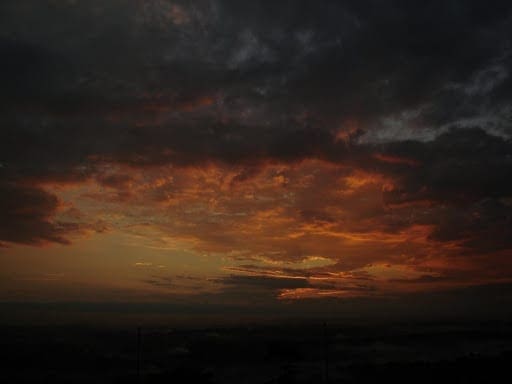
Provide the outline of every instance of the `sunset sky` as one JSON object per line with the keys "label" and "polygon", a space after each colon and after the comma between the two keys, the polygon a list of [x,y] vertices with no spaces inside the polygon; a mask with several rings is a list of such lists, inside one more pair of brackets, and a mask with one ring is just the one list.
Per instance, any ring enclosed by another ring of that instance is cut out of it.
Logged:
{"label": "sunset sky", "polygon": [[1,303],[140,303],[184,305],[199,311],[206,306],[285,311],[290,306],[305,314],[320,309],[358,310],[345,304],[366,302],[370,306],[399,298],[456,298],[468,301],[498,292],[512,298],[512,5],[510,1],[435,0],[265,1],[215,0],[1,0],[0,7],[0,299]]}

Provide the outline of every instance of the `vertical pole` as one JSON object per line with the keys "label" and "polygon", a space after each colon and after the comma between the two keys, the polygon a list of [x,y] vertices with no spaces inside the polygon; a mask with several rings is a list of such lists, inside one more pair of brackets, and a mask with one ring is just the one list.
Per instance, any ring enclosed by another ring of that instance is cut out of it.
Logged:
{"label": "vertical pole", "polygon": [[324,373],[325,383],[327,384],[329,381],[329,367],[328,344],[327,323],[324,322],[323,326],[324,334]]}
{"label": "vertical pole", "polygon": [[137,365],[136,363],[137,371],[137,382],[140,383],[141,381],[140,371],[141,365],[141,327],[137,327]]}

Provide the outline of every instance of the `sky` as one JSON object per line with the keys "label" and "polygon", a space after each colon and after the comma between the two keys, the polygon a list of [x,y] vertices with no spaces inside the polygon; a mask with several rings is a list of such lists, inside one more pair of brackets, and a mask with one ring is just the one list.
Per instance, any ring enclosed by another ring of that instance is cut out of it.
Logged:
{"label": "sky", "polygon": [[185,308],[193,312],[215,307],[220,314],[237,310],[304,314],[331,311],[348,314],[376,311],[387,301],[401,302],[402,313],[415,302],[443,303],[439,309],[448,313],[454,304],[475,302],[476,310],[512,300],[512,5],[509,1],[447,0],[443,1],[375,0],[322,1],[158,0],[3,0],[0,4],[0,297],[2,304],[75,303],[108,307],[113,303],[137,303]]}

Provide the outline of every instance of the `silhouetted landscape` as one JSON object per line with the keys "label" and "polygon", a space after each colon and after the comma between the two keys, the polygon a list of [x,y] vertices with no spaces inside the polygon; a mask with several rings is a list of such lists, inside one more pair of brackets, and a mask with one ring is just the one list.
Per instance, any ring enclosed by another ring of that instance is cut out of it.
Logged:
{"label": "silhouetted landscape", "polygon": [[140,370],[137,374],[137,329],[129,327],[119,329],[78,326],[2,327],[2,358],[4,383],[121,383],[126,382],[161,383],[319,383],[327,381],[333,383],[373,383],[377,382],[416,383],[448,382],[457,383],[483,383],[500,382],[507,376],[512,362],[512,323],[499,322],[477,323],[453,323],[349,325],[345,324],[291,324],[231,327],[165,328],[141,328],[140,351]]}

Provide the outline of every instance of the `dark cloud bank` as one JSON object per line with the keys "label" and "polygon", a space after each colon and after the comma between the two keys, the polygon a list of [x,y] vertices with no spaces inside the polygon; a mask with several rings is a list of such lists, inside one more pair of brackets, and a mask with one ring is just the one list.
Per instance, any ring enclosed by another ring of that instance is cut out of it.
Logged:
{"label": "dark cloud bank", "polygon": [[383,202],[392,206],[427,200],[436,203],[431,213],[417,221],[437,225],[432,237],[439,241],[461,240],[472,253],[511,250],[512,184],[512,85],[511,68],[512,5],[507,1],[322,1],[220,1],[174,2],[159,0],[137,1],[7,1],[0,4],[0,125],[0,242],[9,243],[69,242],[70,234],[81,230],[80,224],[55,222],[58,199],[41,187],[46,183],[68,183],[103,177],[98,169],[105,164],[125,164],[138,168],[172,164],[176,166],[211,164],[246,166],[251,171],[269,162],[293,163],[312,157],[360,170],[375,171],[397,180],[397,188],[383,192]]}

